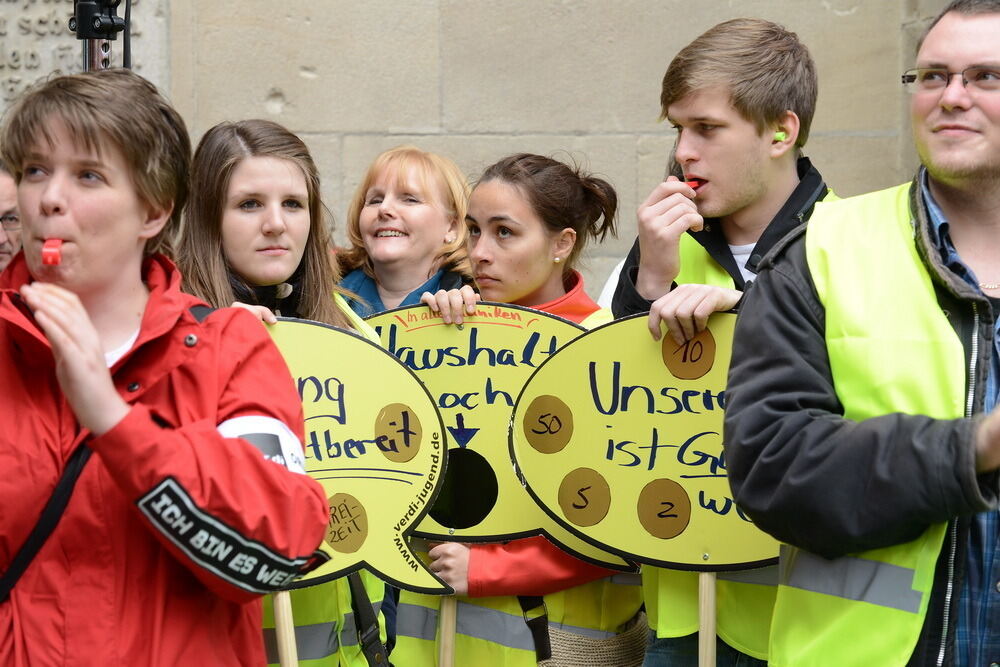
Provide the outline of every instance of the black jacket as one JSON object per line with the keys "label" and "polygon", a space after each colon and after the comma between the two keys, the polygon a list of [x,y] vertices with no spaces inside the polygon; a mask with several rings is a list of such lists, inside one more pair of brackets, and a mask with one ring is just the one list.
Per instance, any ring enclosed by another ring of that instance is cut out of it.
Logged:
{"label": "black jacket", "polygon": [[[828,190],[820,174],[806,157],[798,159],[797,167],[800,183],[762,234],[747,264],[747,268],[756,273],[764,255],[786,235],[809,218],[815,203],[827,195]],[[639,294],[635,286],[640,258],[639,242],[637,238],[622,268],[612,304],[612,310],[615,317],[620,318],[649,311],[653,303]],[[699,232],[689,232],[706,250],[712,258],[731,275],[738,290],[744,290],[744,281],[723,234],[721,225],[716,219],[706,219],[704,229]]]}
{"label": "black jacket", "polygon": [[[728,474],[736,501],[761,528],[781,541],[829,558],[912,541],[933,523],[952,522],[937,567],[934,589],[921,637],[910,663],[920,665],[951,664],[954,622],[943,628],[946,605],[951,619],[956,618],[970,515],[997,507],[998,474],[975,475],[974,432],[983,409],[983,394],[993,346],[993,317],[989,301],[944,266],[929,237],[929,220],[916,182],[910,192],[917,247],[934,280],[938,301],[964,345],[968,362],[975,346],[978,356],[972,391],[974,419],[938,420],[919,415],[891,414],[856,422],[845,419],[834,386],[824,335],[824,309],[818,298],[806,260],[804,226],[782,241],[764,260],[738,320],[727,390],[724,440]],[[892,280],[893,276],[881,275],[873,266],[871,280]]]}

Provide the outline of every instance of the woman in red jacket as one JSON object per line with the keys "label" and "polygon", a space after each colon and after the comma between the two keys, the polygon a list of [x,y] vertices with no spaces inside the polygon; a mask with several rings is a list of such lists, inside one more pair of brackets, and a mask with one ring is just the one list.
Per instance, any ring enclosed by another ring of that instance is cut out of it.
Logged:
{"label": "woman in red jacket", "polygon": [[[583,278],[574,266],[589,237],[601,239],[614,230],[617,195],[609,183],[551,158],[530,154],[511,155],[488,167],[472,192],[466,221],[470,232],[469,253],[482,300],[523,305],[589,326],[612,320],[584,291]],[[630,578],[584,562],[560,550],[541,536],[494,545],[439,544],[430,550],[431,568],[459,594],[474,598],[491,612],[469,607],[465,620],[460,597],[456,664],[527,665],[535,662],[537,644],[521,617],[521,605],[510,596],[537,598],[533,609],[525,611],[525,619],[547,612],[550,635],[562,631],[567,645],[613,637],[624,630],[638,628],[633,645],[640,653],[645,641],[644,628],[636,622],[642,599],[637,576]],[[419,615],[426,616],[427,599],[403,593],[398,608],[396,660],[401,664],[426,664],[426,637],[412,620]],[[463,308],[472,313],[479,298],[470,287],[424,295],[423,300],[447,322],[461,323]],[[611,664],[632,664],[636,656],[618,655]]]}
{"label": "woman in red jacket", "polygon": [[[302,473],[302,407],[282,359],[255,317],[243,309],[210,310],[203,302],[180,291],[180,275],[164,253],[171,226],[186,197],[190,146],[184,122],[149,82],[125,69],[56,77],[25,94],[7,114],[0,136],[0,154],[16,178],[23,229],[23,251],[0,277],[0,404],[5,416],[0,443],[0,570],[7,579],[22,571],[26,544],[41,544],[0,606],[0,665],[87,665],[264,664],[260,598],[319,564],[316,549],[324,535],[328,512],[322,488]],[[58,522],[44,542],[28,538],[59,480],[83,466]]]}

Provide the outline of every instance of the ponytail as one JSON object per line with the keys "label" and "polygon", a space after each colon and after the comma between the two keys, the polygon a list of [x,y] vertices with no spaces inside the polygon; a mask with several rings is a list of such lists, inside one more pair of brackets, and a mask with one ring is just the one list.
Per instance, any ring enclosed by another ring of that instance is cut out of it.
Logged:
{"label": "ponytail", "polygon": [[576,172],[584,189],[586,197],[590,204],[591,214],[587,231],[589,235],[599,241],[603,241],[609,233],[617,237],[617,231],[615,226],[618,203],[618,198],[615,190],[606,180],[590,175],[584,175],[578,168]]}
{"label": "ponytail", "polygon": [[583,172],[576,165],[570,166],[556,159],[534,154],[522,153],[506,157],[487,168],[478,183],[498,180],[516,186],[522,191],[534,211],[552,234],[569,228],[576,232],[577,240],[564,265],[564,272],[572,271],[575,261],[585,246],[588,236],[602,241],[609,232],[616,236],[615,221],[618,199],[615,189],[605,180]]}

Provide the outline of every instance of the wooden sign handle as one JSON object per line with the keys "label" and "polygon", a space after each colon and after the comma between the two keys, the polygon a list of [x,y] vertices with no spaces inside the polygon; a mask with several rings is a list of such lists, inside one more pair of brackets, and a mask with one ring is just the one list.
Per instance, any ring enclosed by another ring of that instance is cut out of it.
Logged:
{"label": "wooden sign handle", "polygon": [[714,572],[701,572],[699,576],[699,667],[714,667],[716,663],[716,576]]}
{"label": "wooden sign handle", "polygon": [[442,596],[439,612],[439,646],[438,667],[453,667],[454,663],[455,640],[457,621],[457,599],[454,595]]}
{"label": "wooden sign handle", "polygon": [[298,663],[294,624],[291,605],[290,595],[289,591],[279,591],[272,595],[275,621],[276,640],[280,667],[297,667]]}

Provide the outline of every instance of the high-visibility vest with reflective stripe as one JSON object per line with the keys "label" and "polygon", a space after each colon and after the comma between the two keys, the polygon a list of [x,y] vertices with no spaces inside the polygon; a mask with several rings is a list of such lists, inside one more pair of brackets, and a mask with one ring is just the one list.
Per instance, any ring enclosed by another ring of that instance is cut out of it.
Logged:
{"label": "high-visibility vest with reflective stripe", "polygon": [[[517,598],[513,596],[470,598],[458,597],[454,663],[458,665],[488,665],[492,667],[524,667],[537,665],[534,642]],[[600,639],[612,637],[638,612],[641,602],[641,586],[637,575],[620,574],[544,596],[549,627],[587,637]],[[441,597],[401,591],[397,612],[397,641],[391,657],[393,663],[405,667],[436,667],[438,655],[438,613]]]}
{"label": "high-visibility vest with reflective stripe", "polygon": [[[906,185],[816,207],[806,235],[806,253],[810,272],[825,313],[826,343],[834,384],[846,418],[857,421],[891,413],[922,414],[937,419],[955,419],[965,416],[965,349],[937,302],[932,280],[916,248],[910,209],[910,187]],[[770,663],[777,665],[906,665],[916,645],[929,604],[935,568],[947,526],[943,523],[932,526],[911,542],[831,560],[789,547],[782,553],[782,571],[772,628]],[[879,279],[872,279],[872,266],[879,268]]]}
{"label": "high-visibility vest with reflective stripe", "polygon": [[[290,591],[299,665],[312,667],[367,667],[367,661],[361,651],[348,581],[345,577],[307,588]],[[363,570],[360,575],[379,621],[381,642],[386,642],[384,623],[380,610],[385,590],[385,583]],[[266,596],[264,606],[264,636],[268,662],[276,665],[278,661],[271,596]]]}
{"label": "high-visibility vest with reflective stripe", "polygon": [[[777,581],[777,566],[742,572],[718,573],[716,586],[717,634],[728,644],[741,652],[759,659],[767,659],[768,637]],[[661,638],[688,636],[699,630],[698,595],[698,573],[643,566],[642,571],[644,595],[649,626]],[[713,259],[701,244],[688,233],[680,238],[680,271],[675,281],[679,284],[704,284],[735,289],[735,282],[725,269]]]}

